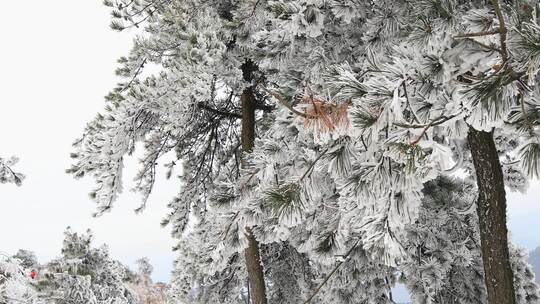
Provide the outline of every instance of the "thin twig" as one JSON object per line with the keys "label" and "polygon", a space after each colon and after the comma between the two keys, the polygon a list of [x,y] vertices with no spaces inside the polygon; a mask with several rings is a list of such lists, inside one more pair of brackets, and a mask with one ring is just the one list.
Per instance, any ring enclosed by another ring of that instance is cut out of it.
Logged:
{"label": "thin twig", "polygon": [[147,61],[147,58],[144,58],[139,66],[128,83],[120,90],[120,92],[124,92],[126,90],[131,87],[131,86],[135,81],[140,74],[145,65]]}
{"label": "thin twig", "polygon": [[411,146],[417,145],[419,141],[420,143],[421,138],[425,135],[428,130],[432,125],[432,123],[435,121],[431,121],[422,131],[420,135],[419,135],[417,139],[410,143]]}
{"label": "thin twig", "polygon": [[460,115],[461,113],[462,112],[458,112],[449,116],[440,116],[440,117],[433,120],[428,124],[411,124],[395,122],[392,124],[399,127],[406,128],[417,129],[424,128],[427,126],[436,126],[448,121]]}
{"label": "thin twig", "polygon": [[498,0],[492,0],[492,3],[499,22],[499,32],[501,48],[501,54],[503,61],[503,62],[507,62],[509,58],[506,42],[506,38],[507,30],[505,21],[504,16],[502,12],[500,4]]}
{"label": "thin twig", "polygon": [[453,38],[462,38],[477,37],[493,35],[499,34],[501,31],[501,29],[497,28],[492,30],[479,32],[469,33],[464,33],[453,36]]}
{"label": "thin twig", "polygon": [[311,163],[309,167],[298,181],[299,182],[303,181],[303,180],[309,173],[313,168],[318,161],[327,153],[329,149],[327,148]]}
{"label": "thin twig", "polygon": [[240,190],[245,190],[245,189],[248,185],[250,182],[254,177],[260,170],[260,168],[257,168],[257,169],[253,171],[248,179],[240,186]]}
{"label": "thin twig", "polygon": [[416,123],[421,123],[419,119],[414,111],[410,102],[405,81],[403,81],[402,84],[404,92],[404,95],[408,106],[410,110],[413,117],[414,121],[416,121]]}
{"label": "thin twig", "polygon": [[360,241],[361,240],[357,240],[356,242],[343,257],[343,260],[339,262],[336,266],[327,276],[323,281],[315,290],[312,294],[303,304],[307,304],[311,302],[321,289],[327,282],[331,277],[347,259],[352,252],[358,245]]}
{"label": "thin twig", "polygon": [[261,0],[257,0],[253,7],[253,8],[251,12],[250,17],[254,16],[256,9],[260,1]]}
{"label": "thin twig", "polygon": [[316,118],[316,117],[309,115],[308,115],[297,110],[290,104],[279,94],[270,90],[264,88],[262,89],[279,101],[279,102],[293,113],[297,115],[298,116],[305,118]]}
{"label": "thin twig", "polygon": [[525,108],[524,95],[525,94],[521,93],[519,98],[520,102],[521,109],[524,120],[524,122],[528,130],[529,134],[533,137],[535,136],[534,133],[534,128],[530,120],[527,112]]}
{"label": "thin twig", "polygon": [[497,53],[502,53],[501,49],[497,48],[493,46],[488,45],[478,41],[478,40],[471,38],[469,38],[465,39],[471,42],[475,43],[480,46],[489,50],[499,52]]}
{"label": "thin twig", "polygon": [[230,229],[235,220],[238,216],[240,212],[241,211],[237,211],[229,224],[224,234],[223,240],[225,240]]}

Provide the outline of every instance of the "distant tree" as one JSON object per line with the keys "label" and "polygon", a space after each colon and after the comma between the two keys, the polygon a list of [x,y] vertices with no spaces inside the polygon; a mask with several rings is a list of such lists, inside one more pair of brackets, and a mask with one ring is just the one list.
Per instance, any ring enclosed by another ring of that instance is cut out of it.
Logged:
{"label": "distant tree", "polygon": [[0,303],[11,304],[46,304],[44,300],[40,299],[34,287],[31,283],[25,269],[20,264],[19,260],[0,253]]}
{"label": "distant tree", "polygon": [[138,297],[140,304],[161,304],[166,302],[166,286],[162,286],[157,284],[154,284],[151,278],[151,275],[153,271],[153,267],[150,263],[149,259],[145,257],[137,260],[138,269],[132,287]]}
{"label": "distant tree", "polygon": [[65,274],[60,274],[56,276],[59,281],[60,279],[60,288],[64,290],[61,296],[56,301],[56,303],[61,304],[100,304],[103,302],[99,302],[91,286],[91,276],[76,276]]}
{"label": "distant tree", "polygon": [[153,267],[150,263],[149,259],[146,257],[145,257],[138,259],[136,262],[138,266],[137,274],[138,276],[138,280],[145,283],[148,282],[148,283],[152,283],[151,275],[153,271]]}
{"label": "distant tree", "polygon": [[69,302],[60,302],[58,303],[74,304],[78,301],[94,301],[94,297],[97,303],[136,303],[137,299],[136,295],[126,284],[126,267],[119,262],[110,258],[107,246],[92,249],[92,234],[89,230],[84,234],[79,234],[68,228],[65,232],[65,237],[62,249],[62,256],[46,264],[49,275],[44,279],[49,282],[40,283],[44,288],[43,292],[53,299],[62,299]]}
{"label": "distant tree", "polygon": [[15,255],[12,257],[18,259],[21,261],[21,266],[25,268],[26,269],[30,269],[38,267],[39,265],[37,258],[34,252],[29,250],[19,249]]}
{"label": "distant tree", "polygon": [[527,251],[523,248],[519,248],[515,246],[510,246],[510,261],[514,276],[514,286],[516,297],[516,303],[540,303],[540,288],[535,279],[535,275],[531,266],[529,263]]}
{"label": "distant tree", "polygon": [[534,272],[536,276],[536,280],[539,285],[540,283],[540,247],[538,247],[530,253],[529,260]]}

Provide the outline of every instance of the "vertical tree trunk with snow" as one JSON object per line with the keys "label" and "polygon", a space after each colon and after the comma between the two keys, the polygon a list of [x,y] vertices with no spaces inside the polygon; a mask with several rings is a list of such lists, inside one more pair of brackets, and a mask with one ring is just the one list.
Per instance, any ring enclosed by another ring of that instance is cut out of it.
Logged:
{"label": "vertical tree trunk with snow", "polygon": [[[248,246],[244,252],[250,290],[251,304],[266,304],[267,302],[264,276],[260,257],[259,244],[252,232],[251,229],[247,228],[245,234],[248,241]],[[241,96],[242,116],[242,129],[241,134],[242,148],[244,153],[251,152],[254,146],[255,136],[255,112],[256,108],[254,92],[252,88],[248,86],[243,92]],[[242,67],[245,81],[252,81],[252,72],[256,68],[251,61],[247,61]]]}
{"label": "vertical tree trunk with snow", "polygon": [[468,134],[468,141],[474,164],[479,192],[477,202],[477,210],[478,214],[482,256],[485,274],[485,282],[487,290],[489,304],[515,304],[515,293],[513,283],[513,273],[510,265],[506,221],[506,200],[502,170],[492,132],[477,131],[470,126]]}

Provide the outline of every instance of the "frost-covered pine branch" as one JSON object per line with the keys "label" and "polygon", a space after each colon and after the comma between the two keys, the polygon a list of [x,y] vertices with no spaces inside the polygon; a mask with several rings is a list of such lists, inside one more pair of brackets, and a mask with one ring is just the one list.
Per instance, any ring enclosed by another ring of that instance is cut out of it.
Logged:
{"label": "frost-covered pine branch", "polygon": [[25,176],[21,173],[14,171],[13,166],[20,160],[16,157],[11,157],[6,159],[0,157],[0,183],[13,183],[17,185],[17,186],[21,186]]}

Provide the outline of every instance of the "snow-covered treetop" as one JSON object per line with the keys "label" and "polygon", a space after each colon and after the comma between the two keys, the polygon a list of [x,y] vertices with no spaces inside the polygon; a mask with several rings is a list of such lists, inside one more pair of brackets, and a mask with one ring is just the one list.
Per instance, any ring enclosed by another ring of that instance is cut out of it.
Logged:
{"label": "snow-covered treetop", "polygon": [[0,252],[0,303],[13,304],[17,303],[32,304],[45,304],[46,302],[38,297],[38,293],[30,283],[29,278],[26,274],[25,269],[20,265],[20,260],[8,256]]}

